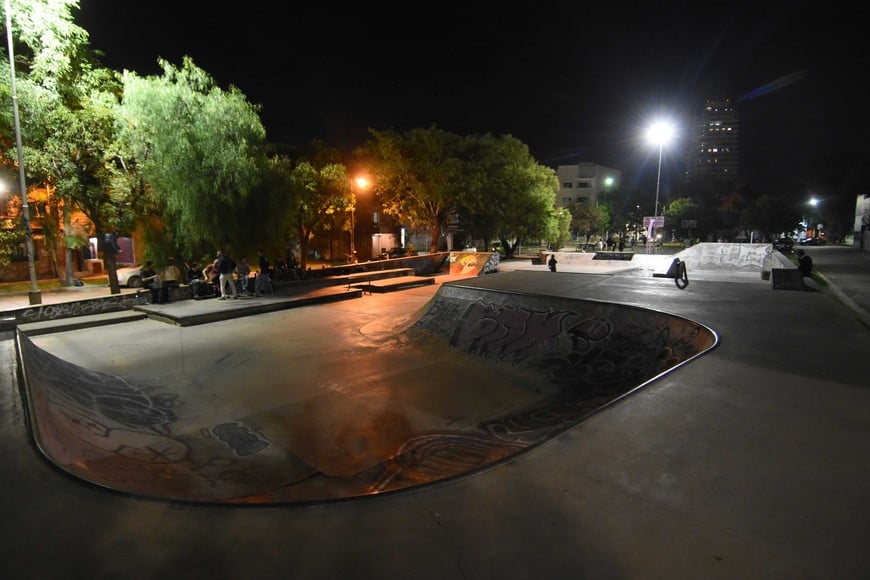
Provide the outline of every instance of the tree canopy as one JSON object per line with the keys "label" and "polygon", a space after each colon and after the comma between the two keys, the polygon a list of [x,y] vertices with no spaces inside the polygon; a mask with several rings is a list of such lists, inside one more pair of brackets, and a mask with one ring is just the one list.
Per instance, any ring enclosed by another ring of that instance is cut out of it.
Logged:
{"label": "tree canopy", "polygon": [[264,159],[262,154],[265,134],[257,109],[235,86],[222,91],[210,76],[186,57],[180,69],[161,59],[162,76],[143,78],[128,70],[123,76],[123,97],[118,116],[122,140],[138,162],[138,169],[149,185],[153,203],[160,208],[167,228],[180,249],[193,253],[208,245],[214,248],[229,246],[263,224],[258,221],[265,217],[248,211],[249,195],[257,188]]}

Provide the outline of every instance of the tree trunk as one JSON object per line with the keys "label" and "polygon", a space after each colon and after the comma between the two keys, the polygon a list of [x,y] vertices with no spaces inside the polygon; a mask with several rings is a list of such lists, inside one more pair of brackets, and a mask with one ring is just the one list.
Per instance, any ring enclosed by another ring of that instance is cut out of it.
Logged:
{"label": "tree trunk", "polygon": [[72,230],[72,226],[70,221],[71,217],[68,203],[64,203],[63,210],[63,220],[65,263],[65,280],[64,285],[70,286],[74,284],[73,255],[73,251],[66,243],[66,237]]}

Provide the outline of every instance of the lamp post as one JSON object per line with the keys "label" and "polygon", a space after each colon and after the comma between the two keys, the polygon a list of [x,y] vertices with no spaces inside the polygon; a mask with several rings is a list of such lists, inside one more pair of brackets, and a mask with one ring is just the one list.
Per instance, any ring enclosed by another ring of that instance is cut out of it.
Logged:
{"label": "lamp post", "polygon": [[646,135],[647,141],[652,144],[657,145],[659,149],[658,156],[658,163],[656,189],[655,197],[654,218],[653,223],[651,224],[648,241],[648,249],[650,244],[653,243],[653,235],[659,213],[659,202],[663,149],[664,145],[668,143],[672,137],[673,133],[673,127],[668,123],[661,121],[657,121],[648,128]]}
{"label": "lamp post", "polygon": [[15,129],[19,175],[19,187],[22,200],[22,218],[25,234],[26,249],[30,281],[29,301],[31,305],[41,304],[41,295],[37,283],[34,259],[34,249],[31,229],[29,208],[26,191],[26,185],[22,151],[15,71],[12,34],[11,29],[11,13],[9,0],[4,0],[5,17],[11,80],[11,92],[13,107],[14,127]]}
{"label": "lamp post", "polygon": [[812,237],[819,241],[821,237],[820,232],[820,228],[818,212],[818,207],[820,203],[819,199],[815,197],[811,197],[807,202],[811,209],[808,213],[808,216],[806,220],[805,233],[805,238],[810,238],[809,234],[812,233]]}
{"label": "lamp post", "polygon": [[350,258],[351,262],[356,263],[357,260],[355,246],[355,213],[357,197],[356,190],[364,191],[371,185],[368,179],[364,177],[357,177],[352,182],[357,187],[355,189],[352,184],[351,189],[353,193],[353,201],[351,217],[351,231],[350,250],[351,254]]}

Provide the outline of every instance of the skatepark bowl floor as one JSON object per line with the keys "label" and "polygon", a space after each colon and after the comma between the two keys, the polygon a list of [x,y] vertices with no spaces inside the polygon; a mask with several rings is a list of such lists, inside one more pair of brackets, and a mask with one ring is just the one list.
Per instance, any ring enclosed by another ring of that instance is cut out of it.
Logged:
{"label": "skatepark bowl floor", "polygon": [[715,347],[719,339],[713,330],[688,319],[633,306],[483,288],[461,282],[447,282],[414,303],[415,290],[317,306],[308,306],[195,326],[177,326],[153,318],[31,337],[19,329],[18,340],[31,428],[36,446],[56,467],[87,482],[120,492],[167,501],[222,504],[275,504],[323,502],[399,491],[469,475],[497,466],[566,430],[642,386]]}

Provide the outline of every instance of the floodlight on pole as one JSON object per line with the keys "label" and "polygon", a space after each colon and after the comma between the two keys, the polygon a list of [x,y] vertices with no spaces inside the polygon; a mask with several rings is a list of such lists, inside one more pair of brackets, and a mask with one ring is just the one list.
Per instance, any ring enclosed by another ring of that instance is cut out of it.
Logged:
{"label": "floodlight on pole", "polygon": [[606,205],[607,203],[607,195],[609,191],[612,187],[614,183],[614,178],[611,176],[607,176],[604,180],[604,184],[605,188],[604,193],[604,199]]}
{"label": "floodlight on pole", "polygon": [[658,167],[656,189],[654,213],[654,217],[658,217],[661,174],[663,150],[664,145],[668,144],[673,136],[674,130],[672,125],[666,122],[659,121],[652,124],[648,129],[646,135],[647,141],[653,145],[657,145],[659,149],[658,160]]}
{"label": "floodlight on pole", "polygon": [[26,249],[30,281],[29,301],[31,305],[41,304],[41,295],[38,287],[34,259],[34,248],[30,223],[30,216],[26,190],[25,174],[23,160],[16,82],[13,47],[11,12],[9,0],[4,0],[5,17],[11,80],[11,92],[17,151],[17,157],[19,173],[19,187],[22,200],[22,219],[25,232]]}

